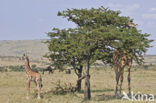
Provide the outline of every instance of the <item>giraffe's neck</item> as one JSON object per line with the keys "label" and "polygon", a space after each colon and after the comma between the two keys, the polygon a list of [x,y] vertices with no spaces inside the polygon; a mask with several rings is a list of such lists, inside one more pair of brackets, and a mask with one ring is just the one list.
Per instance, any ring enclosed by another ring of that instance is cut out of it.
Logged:
{"label": "giraffe's neck", "polygon": [[28,72],[32,71],[29,63],[29,58],[27,56],[26,60],[26,64],[25,62],[26,66],[25,68],[27,73],[30,73]]}

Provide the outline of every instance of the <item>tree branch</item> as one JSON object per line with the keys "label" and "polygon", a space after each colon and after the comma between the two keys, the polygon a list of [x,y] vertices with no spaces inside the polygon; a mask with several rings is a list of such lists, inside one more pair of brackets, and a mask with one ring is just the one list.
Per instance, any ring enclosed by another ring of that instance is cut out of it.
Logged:
{"label": "tree branch", "polygon": [[[84,75],[80,77],[77,81],[78,81],[82,80],[88,76],[87,74],[84,74]],[[89,77],[90,77],[91,76],[89,76]]]}
{"label": "tree branch", "polygon": [[78,76],[79,75],[77,71],[76,72],[76,68],[74,68],[75,74]]}

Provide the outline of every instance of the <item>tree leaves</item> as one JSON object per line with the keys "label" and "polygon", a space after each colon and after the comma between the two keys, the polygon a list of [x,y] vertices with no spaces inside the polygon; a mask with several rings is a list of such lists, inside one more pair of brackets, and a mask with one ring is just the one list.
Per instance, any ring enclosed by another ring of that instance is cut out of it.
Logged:
{"label": "tree leaves", "polygon": [[65,63],[70,63],[74,60],[83,62],[88,56],[91,60],[95,62],[97,60],[107,61],[108,63],[112,63],[112,60],[111,60],[113,52],[116,50],[124,51],[125,52],[134,60],[139,63],[141,63],[143,59],[143,55],[147,50],[150,46],[150,43],[153,41],[147,38],[151,35],[146,33],[145,34],[141,33],[141,30],[137,30],[137,28],[135,27],[131,27],[127,24],[130,22],[133,23],[133,19],[130,19],[130,17],[122,16],[120,16],[121,11],[114,11],[107,8],[101,7],[100,7],[96,9],[95,8],[87,9],[68,9],[61,12],[58,12],[58,16],[62,16],[68,20],[73,22],[78,26],[75,28],[63,29],[61,30],[57,28],[53,28],[52,32],[46,33],[49,35],[48,36],[52,39],[47,42],[49,46],[50,55],[52,55],[48,57],[54,58],[58,58],[65,61]]}

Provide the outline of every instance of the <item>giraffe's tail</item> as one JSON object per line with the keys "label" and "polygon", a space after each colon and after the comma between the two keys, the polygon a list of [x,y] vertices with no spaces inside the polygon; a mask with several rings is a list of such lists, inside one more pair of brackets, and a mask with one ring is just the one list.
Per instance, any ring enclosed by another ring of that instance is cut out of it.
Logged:
{"label": "giraffe's tail", "polygon": [[41,84],[41,89],[43,86],[43,84]]}
{"label": "giraffe's tail", "polygon": [[41,89],[43,86],[42,82],[42,78],[40,78],[40,85]]}

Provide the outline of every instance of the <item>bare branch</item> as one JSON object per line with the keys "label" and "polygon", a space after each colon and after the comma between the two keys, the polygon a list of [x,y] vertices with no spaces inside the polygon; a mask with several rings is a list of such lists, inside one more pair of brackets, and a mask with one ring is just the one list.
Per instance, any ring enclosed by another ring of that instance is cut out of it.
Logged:
{"label": "bare branch", "polygon": [[78,81],[82,80],[87,77],[87,75],[83,73],[83,76],[80,77],[77,81]]}

